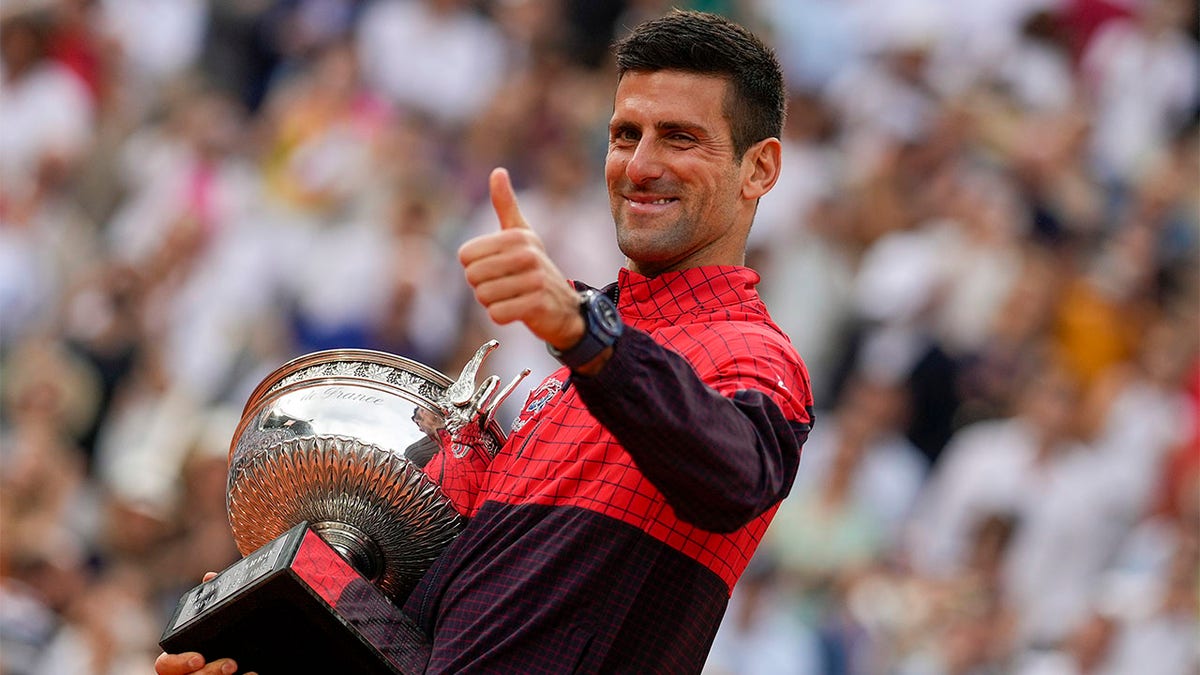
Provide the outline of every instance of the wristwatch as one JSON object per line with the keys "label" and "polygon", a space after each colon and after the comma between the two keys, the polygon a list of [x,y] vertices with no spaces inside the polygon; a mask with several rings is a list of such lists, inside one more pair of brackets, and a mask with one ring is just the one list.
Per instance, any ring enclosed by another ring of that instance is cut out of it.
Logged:
{"label": "wristwatch", "polygon": [[588,288],[580,294],[580,309],[585,325],[585,333],[578,343],[564,350],[559,350],[547,343],[549,353],[569,368],[575,369],[589,362],[607,348],[612,346],[623,331],[623,323],[612,300],[602,293]]}

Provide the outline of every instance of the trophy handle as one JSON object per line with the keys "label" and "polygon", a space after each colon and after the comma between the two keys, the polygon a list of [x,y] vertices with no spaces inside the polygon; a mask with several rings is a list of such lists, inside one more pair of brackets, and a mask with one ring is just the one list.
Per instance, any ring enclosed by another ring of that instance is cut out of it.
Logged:
{"label": "trophy handle", "polygon": [[504,389],[499,392],[486,408],[486,414],[482,424],[485,426],[491,424],[498,409],[503,403],[512,393],[521,381],[532,372],[530,368],[524,368]]}
{"label": "trophy handle", "polygon": [[493,339],[488,341],[478,348],[472,357],[464,366],[457,380],[447,389],[439,402],[444,407],[464,408],[470,405],[476,398],[475,383],[478,372],[484,360],[499,344],[498,340]]}
{"label": "trophy handle", "polygon": [[504,388],[497,391],[500,380],[496,375],[488,376],[477,389],[476,380],[480,367],[485,359],[500,343],[493,338],[482,345],[463,368],[457,380],[448,387],[436,403],[445,416],[445,425],[452,437],[463,436],[462,431],[473,423],[482,428],[492,423],[498,408],[532,370],[526,367]]}

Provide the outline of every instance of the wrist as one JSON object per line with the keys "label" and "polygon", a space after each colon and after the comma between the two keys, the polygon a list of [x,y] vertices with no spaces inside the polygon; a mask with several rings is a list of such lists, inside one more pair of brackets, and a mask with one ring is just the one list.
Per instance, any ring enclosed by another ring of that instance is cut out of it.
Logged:
{"label": "wrist", "polygon": [[614,352],[614,347],[607,347],[595,357],[586,363],[572,369],[575,374],[587,376],[593,376],[599,374],[611,358]]}
{"label": "wrist", "polygon": [[610,357],[616,341],[623,330],[623,324],[613,302],[606,296],[592,289],[587,289],[580,296],[578,319],[582,328],[581,337],[572,345],[563,349],[547,343],[548,351],[559,361],[573,370],[577,370],[586,374],[597,372]]}

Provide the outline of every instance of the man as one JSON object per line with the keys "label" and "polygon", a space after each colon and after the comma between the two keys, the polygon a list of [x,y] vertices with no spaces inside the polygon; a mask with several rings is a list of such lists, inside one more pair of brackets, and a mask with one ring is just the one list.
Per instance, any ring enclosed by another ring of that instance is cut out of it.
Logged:
{"label": "man", "polygon": [[[754,288],[759,276],[741,264],[757,201],[778,179],[784,98],[781,73],[772,53],[753,35],[717,15],[677,11],[642,25],[617,45],[618,82],[605,171],[619,245],[628,260],[616,283],[601,292],[571,286],[545,254],[540,239],[522,217],[505,170],[492,172],[490,190],[501,228],[466,242],[458,253],[476,297],[496,323],[521,322],[566,365],[532,392],[504,447],[486,469],[476,493],[456,502],[470,522],[411,594],[405,609],[434,640],[429,672],[608,672],[671,673],[700,671],[732,591],[776,508],[790,488],[812,417],[808,374],[786,336],[772,323]],[[191,672],[185,654],[160,657],[159,675]],[[218,660],[199,672],[220,673]]]}

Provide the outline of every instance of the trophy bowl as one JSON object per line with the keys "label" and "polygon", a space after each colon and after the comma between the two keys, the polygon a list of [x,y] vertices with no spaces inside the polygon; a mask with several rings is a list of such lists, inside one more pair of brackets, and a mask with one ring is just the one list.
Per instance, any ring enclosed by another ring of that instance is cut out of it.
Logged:
{"label": "trophy bowl", "polygon": [[431,650],[427,634],[400,609],[420,578],[461,531],[478,487],[506,436],[494,419],[496,409],[530,371],[526,369],[503,390],[494,374],[477,387],[475,379],[483,359],[499,344],[493,339],[478,349],[456,380],[415,361],[379,351],[351,349],[316,352],[291,360],[266,377],[250,395],[231,442],[226,502],[233,538],[243,558],[183,594],[158,643],[168,652],[198,651],[207,658],[233,657],[245,672],[353,672],[368,675],[406,675],[424,672]]}
{"label": "trophy bowl", "polygon": [[434,479],[422,469],[431,456],[460,447],[463,436],[493,456],[506,437],[491,415],[516,382],[497,396],[495,375],[476,391],[474,379],[481,361],[498,343],[492,341],[481,347],[457,381],[427,366],[396,355],[369,350],[347,349],[316,352],[293,359],[266,377],[249,397],[230,445],[227,508],[234,539],[243,556],[256,551],[303,521],[389,599],[401,604],[423,574],[466,524],[464,519]]}

